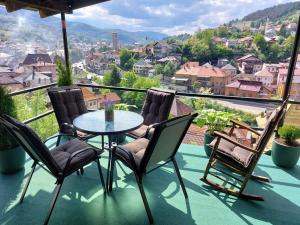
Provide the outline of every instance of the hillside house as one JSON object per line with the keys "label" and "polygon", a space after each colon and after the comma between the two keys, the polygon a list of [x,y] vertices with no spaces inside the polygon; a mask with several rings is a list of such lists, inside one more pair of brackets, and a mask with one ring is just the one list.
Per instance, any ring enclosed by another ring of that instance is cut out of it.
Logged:
{"label": "hillside house", "polygon": [[222,70],[216,67],[211,66],[213,67],[200,66],[199,63],[195,62],[188,62],[181,67],[181,69],[176,72],[175,77],[178,78],[185,78],[189,79],[190,84],[195,88],[196,87],[211,88],[214,94],[224,94],[225,92],[225,85],[231,83],[231,77]]}
{"label": "hillside house", "polygon": [[241,73],[252,74],[254,74],[262,69],[263,63],[262,61],[255,56],[251,54],[250,54],[236,60],[236,62]]}
{"label": "hillside house", "polygon": [[232,83],[225,86],[225,95],[232,96],[246,97],[259,98],[267,98],[271,96],[272,92],[269,88],[265,87],[262,82],[258,81],[241,80],[237,80]]}

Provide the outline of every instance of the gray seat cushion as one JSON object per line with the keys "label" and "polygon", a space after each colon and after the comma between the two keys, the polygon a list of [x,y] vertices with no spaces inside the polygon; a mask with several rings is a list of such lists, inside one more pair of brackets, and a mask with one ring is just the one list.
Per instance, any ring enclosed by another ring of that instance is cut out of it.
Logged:
{"label": "gray seat cushion", "polygon": [[115,152],[117,157],[121,158],[121,159],[125,160],[126,164],[127,164],[131,167],[133,166],[132,163],[130,156],[129,157],[128,153],[132,155],[133,157],[136,168],[138,168],[143,157],[145,153],[145,151],[149,143],[149,140],[145,138],[141,138],[134,140],[134,141],[124,145],[118,146],[117,147]]}
{"label": "gray seat cushion", "polygon": [[[217,154],[223,156],[227,157],[226,161],[229,162],[228,160],[233,160],[234,162],[235,163],[236,163],[243,167],[241,168],[247,169],[251,165],[251,161],[254,155],[253,153],[248,151],[229,142],[223,139],[221,139],[217,150]],[[216,138],[211,142],[210,147],[214,148],[215,143],[216,145],[217,138]]]}
{"label": "gray seat cushion", "polygon": [[[77,139],[74,139],[70,141],[51,150],[50,152],[55,161],[58,165],[61,171],[63,171],[70,156],[75,152],[80,150],[91,146],[82,141],[81,141]],[[102,153],[102,151],[98,150],[96,155],[94,150],[90,149],[79,154],[72,159],[68,168],[66,175],[70,174],[75,171],[87,164],[97,159],[98,155]]]}
{"label": "gray seat cushion", "polygon": [[147,125],[143,125],[141,126],[137,129],[129,132],[129,134],[135,137],[143,137],[146,133],[148,127]]}

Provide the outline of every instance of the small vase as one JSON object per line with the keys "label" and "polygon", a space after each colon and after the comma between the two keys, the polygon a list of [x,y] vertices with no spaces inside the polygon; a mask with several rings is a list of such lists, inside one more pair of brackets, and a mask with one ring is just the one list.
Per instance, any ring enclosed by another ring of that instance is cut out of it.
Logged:
{"label": "small vase", "polygon": [[110,111],[105,111],[105,121],[113,121],[114,119],[114,111],[112,110],[108,110]]}

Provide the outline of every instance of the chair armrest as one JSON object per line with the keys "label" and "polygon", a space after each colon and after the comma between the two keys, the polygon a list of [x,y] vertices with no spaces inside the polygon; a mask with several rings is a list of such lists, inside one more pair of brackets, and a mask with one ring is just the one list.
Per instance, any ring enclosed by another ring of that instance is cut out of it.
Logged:
{"label": "chair armrest", "polygon": [[87,147],[77,151],[71,154],[67,161],[65,166],[63,170],[63,173],[64,175],[67,170],[69,166],[72,159],[79,154],[83,153],[84,152],[89,150],[93,150],[95,154],[96,157],[98,154],[97,150],[94,147],[90,146],[91,147]]}
{"label": "chair armrest", "polygon": [[77,137],[77,134],[76,129],[72,124],[66,123],[62,123],[64,124],[61,124],[60,128],[62,128],[64,126],[71,128],[73,133],[73,136]]}
{"label": "chair armrest", "polygon": [[259,136],[261,135],[259,132],[252,128],[248,125],[244,123],[239,122],[235,120],[231,120],[231,121],[235,127],[238,126],[244,129],[246,129]]}
{"label": "chair armrest", "polygon": [[258,153],[258,152],[251,148],[236,141],[236,140],[229,136],[223,133],[216,131],[215,130],[214,135],[218,138],[220,138],[225,140],[231,143],[248,151],[255,153],[255,154]]}

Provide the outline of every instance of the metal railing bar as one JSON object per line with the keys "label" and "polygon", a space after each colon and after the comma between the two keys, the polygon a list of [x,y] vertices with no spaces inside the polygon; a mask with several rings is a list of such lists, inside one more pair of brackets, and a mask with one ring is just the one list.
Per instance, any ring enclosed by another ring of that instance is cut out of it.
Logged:
{"label": "metal railing bar", "polygon": [[[194,93],[176,92],[177,97],[178,96],[194,97],[211,98],[216,99],[235,100],[248,101],[257,102],[276,103],[280,104],[281,102],[282,104],[283,100],[277,99],[270,99],[258,98],[242,97],[236,96],[216,95]],[[129,88],[123,87],[108,86],[89,84],[76,84],[77,86],[82,87],[88,87],[104,89],[118,90],[125,91],[141,92],[145,92],[148,90],[146,89]],[[300,104],[300,101],[289,101],[289,103],[294,104]]]}
{"label": "metal railing bar", "polygon": [[48,111],[44,113],[43,113],[31,118],[24,121],[22,122],[26,124],[27,124],[42,118],[51,114],[55,111],[51,110],[49,111]]}
{"label": "metal railing bar", "polygon": [[57,83],[50,83],[52,84],[43,85],[36,87],[24,89],[19,91],[11,92],[10,95],[13,96],[24,94],[30,92],[36,91],[42,89],[48,88],[49,87],[56,86]]}

